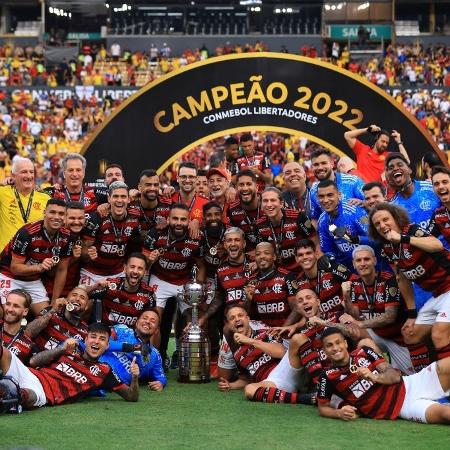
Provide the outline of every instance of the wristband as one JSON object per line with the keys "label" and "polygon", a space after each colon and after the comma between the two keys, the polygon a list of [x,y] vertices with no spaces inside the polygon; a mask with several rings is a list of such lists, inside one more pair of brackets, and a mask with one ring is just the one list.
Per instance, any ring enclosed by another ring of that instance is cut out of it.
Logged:
{"label": "wristband", "polygon": [[413,319],[417,318],[417,310],[415,309],[409,309],[405,312],[407,312],[407,318],[409,319]]}
{"label": "wristband", "polygon": [[372,126],[368,126],[370,127],[367,127],[367,132],[372,133],[373,131],[372,130]]}
{"label": "wristband", "polygon": [[403,145],[403,142],[401,141],[399,142],[397,142],[397,144],[398,146]]}
{"label": "wristband", "polygon": [[409,244],[411,239],[412,238],[408,235],[402,234],[400,238],[400,243],[407,244]]}

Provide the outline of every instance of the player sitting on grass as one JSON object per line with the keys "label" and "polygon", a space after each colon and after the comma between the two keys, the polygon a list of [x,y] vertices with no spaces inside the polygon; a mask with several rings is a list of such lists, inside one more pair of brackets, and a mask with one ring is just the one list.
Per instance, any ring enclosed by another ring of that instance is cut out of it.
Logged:
{"label": "player sitting on grass", "polygon": [[[139,387],[138,383],[139,369],[133,358],[130,369],[132,375],[131,384],[128,386],[121,382],[108,364],[99,362],[99,357],[107,350],[110,332],[109,328],[101,323],[93,323],[89,328],[85,343],[85,350],[81,353],[78,348],[78,341],[71,338],[67,339],[62,346],[55,349],[44,351],[32,357],[30,364],[40,369],[28,368],[11,352],[0,344],[0,368],[6,376],[10,376],[16,380],[21,388],[22,407],[26,409],[48,405],[56,405],[75,400],[87,395],[91,391],[100,388],[116,392],[127,401],[137,401],[139,396]],[[3,392],[0,388],[0,399]]]}
{"label": "player sitting on grass", "polygon": [[315,395],[297,393],[300,384],[303,368],[298,355],[298,346],[292,345],[287,352],[281,343],[269,335],[268,330],[252,330],[249,317],[245,308],[241,306],[232,306],[226,312],[227,325],[229,330],[227,338],[237,364],[241,373],[237,381],[230,382],[221,377],[218,384],[219,390],[224,391],[244,388],[246,397],[251,400],[275,403],[299,403],[310,404],[315,403]]}
{"label": "player sitting on grass", "polygon": [[[436,402],[450,393],[450,358],[445,358],[433,363],[414,375],[401,376],[400,372],[389,365],[382,356],[366,345],[349,353],[347,341],[341,331],[335,328],[327,328],[322,335],[323,350],[332,364],[323,370],[318,382],[318,400],[319,414],[325,417],[347,420],[354,420],[360,414],[370,418],[394,420],[398,418],[423,423],[450,423],[450,407]],[[334,393],[347,403],[340,409],[331,408],[331,398]]]}
{"label": "player sitting on grass", "polygon": [[108,363],[113,369],[122,382],[129,384],[132,378],[131,371],[131,364],[135,354],[140,373],[139,380],[147,382],[150,389],[157,391],[162,391],[167,382],[162,365],[162,360],[158,350],[151,346],[150,339],[158,331],[160,319],[158,313],[152,309],[141,313],[133,329],[125,325],[116,325],[112,327],[108,350],[101,356],[100,361]]}

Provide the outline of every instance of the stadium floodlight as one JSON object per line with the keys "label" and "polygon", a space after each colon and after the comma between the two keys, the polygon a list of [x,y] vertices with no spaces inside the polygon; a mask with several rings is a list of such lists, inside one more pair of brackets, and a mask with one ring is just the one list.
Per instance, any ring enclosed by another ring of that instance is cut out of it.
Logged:
{"label": "stadium floodlight", "polygon": [[105,3],[105,7],[109,9],[110,7],[109,3]]}
{"label": "stadium floodlight", "polygon": [[49,13],[53,14],[53,7],[49,7]]}
{"label": "stadium floodlight", "polygon": [[366,3],[363,3],[359,5],[358,5],[357,9],[360,10],[364,10],[368,8],[369,8],[370,4],[369,2],[364,2]]}

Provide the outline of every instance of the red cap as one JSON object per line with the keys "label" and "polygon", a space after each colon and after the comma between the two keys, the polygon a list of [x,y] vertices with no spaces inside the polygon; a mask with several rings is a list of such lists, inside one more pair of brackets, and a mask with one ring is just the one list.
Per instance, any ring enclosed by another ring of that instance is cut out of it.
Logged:
{"label": "red cap", "polygon": [[217,167],[210,169],[207,174],[207,178],[211,177],[213,174],[217,174],[223,177],[228,181],[232,180],[231,179],[230,173],[225,169]]}

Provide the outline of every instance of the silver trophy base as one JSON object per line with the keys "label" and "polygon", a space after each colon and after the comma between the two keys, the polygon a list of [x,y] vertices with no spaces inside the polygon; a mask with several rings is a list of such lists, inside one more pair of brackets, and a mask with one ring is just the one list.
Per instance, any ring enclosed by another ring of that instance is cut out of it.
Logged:
{"label": "silver trophy base", "polygon": [[179,353],[179,368],[178,381],[182,383],[206,383],[210,382],[210,343],[207,335],[199,326],[191,325],[187,331],[183,335],[181,339],[181,347]]}

